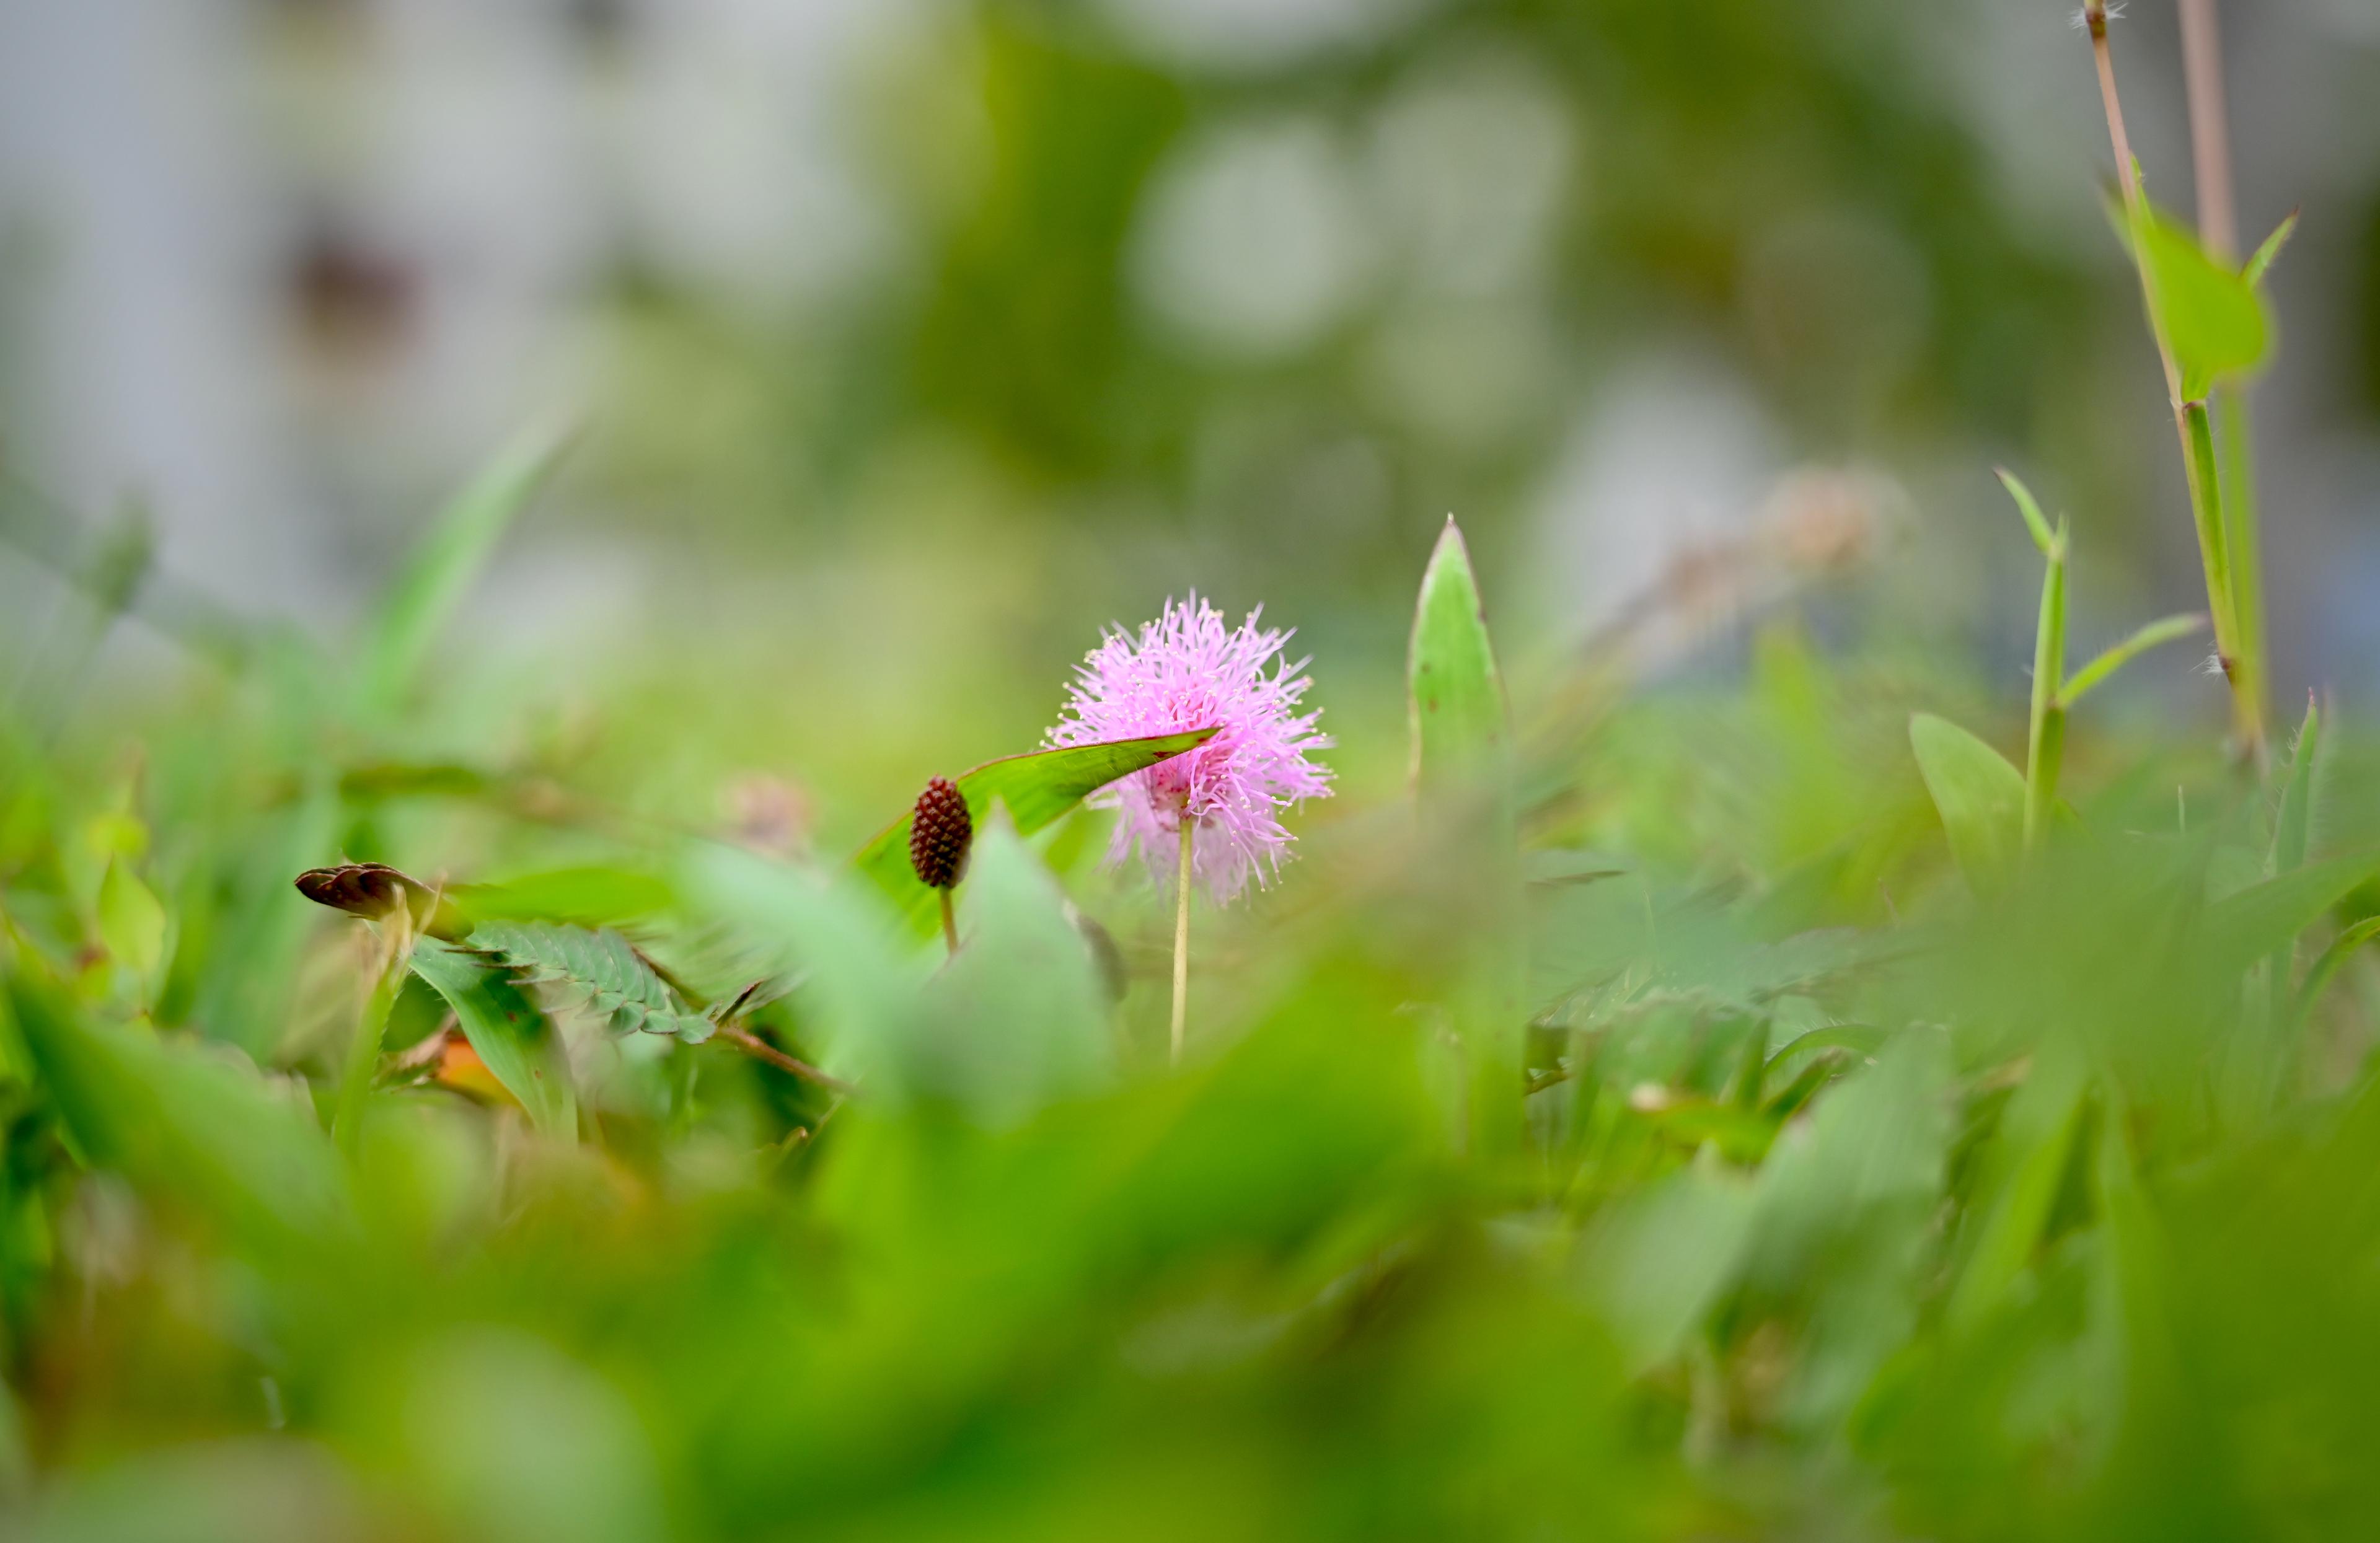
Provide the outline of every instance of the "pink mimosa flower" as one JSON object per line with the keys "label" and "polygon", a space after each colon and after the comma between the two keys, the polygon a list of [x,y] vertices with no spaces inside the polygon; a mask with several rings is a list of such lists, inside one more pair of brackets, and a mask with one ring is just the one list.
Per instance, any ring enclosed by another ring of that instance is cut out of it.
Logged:
{"label": "pink mimosa flower", "polygon": [[1184,819],[1193,821],[1193,873],[1219,904],[1239,897],[1252,876],[1262,886],[1277,872],[1293,839],[1278,816],[1289,805],[1330,795],[1330,770],[1310,756],[1334,742],[1314,728],[1319,712],[1296,711],[1311,679],[1279,657],[1291,633],[1258,627],[1258,610],[1235,629],[1226,629],[1222,614],[1193,593],[1185,603],[1169,601],[1161,616],[1132,637],[1120,629],[1109,633],[1077,670],[1063,717],[1047,736],[1050,747],[1063,747],[1216,726],[1220,732],[1203,746],[1120,780],[1086,800],[1120,810],[1108,861],[1113,866],[1138,850],[1159,885],[1171,888]]}

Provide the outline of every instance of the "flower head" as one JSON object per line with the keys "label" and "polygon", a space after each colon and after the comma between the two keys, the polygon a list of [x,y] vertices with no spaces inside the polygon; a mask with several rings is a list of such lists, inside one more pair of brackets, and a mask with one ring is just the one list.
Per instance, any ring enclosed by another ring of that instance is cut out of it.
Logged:
{"label": "flower head", "polygon": [[1278,869],[1293,839],[1278,817],[1283,808],[1308,797],[1329,796],[1331,771],[1310,757],[1333,742],[1314,729],[1319,712],[1296,711],[1311,680],[1280,656],[1290,632],[1258,627],[1259,610],[1229,630],[1221,614],[1192,592],[1186,603],[1169,601],[1160,617],[1133,635],[1111,630],[1078,668],[1062,719],[1047,735],[1050,746],[1062,747],[1213,727],[1220,731],[1204,745],[1132,774],[1092,795],[1086,802],[1120,810],[1109,860],[1115,865],[1137,849],[1161,884],[1178,860],[1179,833],[1185,819],[1193,823],[1193,872],[1220,904],[1238,897],[1252,876],[1262,886]]}

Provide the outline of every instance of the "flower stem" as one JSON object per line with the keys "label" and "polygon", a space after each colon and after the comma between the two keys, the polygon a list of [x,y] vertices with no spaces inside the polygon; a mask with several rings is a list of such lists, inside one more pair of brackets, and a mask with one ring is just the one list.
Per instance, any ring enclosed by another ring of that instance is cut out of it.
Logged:
{"label": "flower stem", "polygon": [[1186,1018],[1186,998],[1193,847],[1195,823],[1185,809],[1181,819],[1177,911],[1174,944],[1170,1044],[1171,1060],[1177,1065],[1183,1053]]}
{"label": "flower stem", "polygon": [[941,921],[949,954],[954,956],[958,950],[958,938],[955,926],[953,904],[952,891],[949,887],[939,887],[936,892],[939,899]]}

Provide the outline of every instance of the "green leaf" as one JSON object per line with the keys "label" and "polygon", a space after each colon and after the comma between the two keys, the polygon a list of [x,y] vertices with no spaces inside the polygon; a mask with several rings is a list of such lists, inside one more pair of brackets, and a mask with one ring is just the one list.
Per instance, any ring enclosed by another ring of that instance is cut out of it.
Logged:
{"label": "green leaf", "polygon": [[516,980],[564,1001],[570,1009],[603,1020],[612,1032],[670,1035],[697,1044],[710,1038],[716,1025],[707,1016],[692,1008],[618,932],[540,922],[488,921],[475,928],[465,946],[512,972]]}
{"label": "green leaf", "polygon": [[2265,304],[2247,278],[2213,260],[2186,228],[2151,208],[2136,222],[2138,256],[2146,264],[2160,323],[2181,377],[2180,385],[2185,400],[2202,399],[2218,379],[2251,370],[2262,362],[2269,349],[2271,329]]}
{"label": "green leaf", "polygon": [[869,1082],[870,1090],[930,1096],[960,1107],[987,1127],[1013,1127],[1052,1101],[1097,1093],[1112,1072],[1114,1045],[1096,965],[1082,935],[1066,917],[1063,896],[1047,870],[1002,817],[994,816],[977,834],[963,919],[964,947],[925,983],[921,1012],[905,1020],[910,1033]]}
{"label": "green leaf", "polygon": [[141,983],[143,996],[154,985],[164,959],[167,920],[164,907],[150,888],[128,868],[121,856],[111,858],[99,888],[97,905],[100,936],[110,955]]}
{"label": "green leaf", "polygon": [[363,662],[365,699],[382,711],[395,706],[410,689],[439,635],[481,570],[505,529],[552,469],[573,437],[567,426],[546,423],[523,431],[505,445],[438,516],[391,589],[365,646]]}
{"label": "green leaf", "polygon": [[547,1020],[513,982],[505,969],[460,946],[427,936],[417,941],[411,961],[413,970],[446,1001],[472,1048],[492,1075],[518,1100],[537,1129],[561,1139],[575,1139],[577,1127],[576,1098],[556,1036]]}
{"label": "green leaf", "polygon": [[2228,979],[2267,954],[2290,946],[2300,932],[2327,913],[2331,907],[2380,869],[2380,851],[2365,850],[2300,867],[2239,891],[2206,908],[2200,958],[2219,978]]}
{"label": "green leaf", "polygon": [[82,1018],[62,990],[22,963],[6,982],[6,998],[18,1034],[80,1154],[93,1164],[123,1172],[223,1221],[251,1241],[291,1248],[312,1248],[338,1236],[353,1221],[338,1160],[304,1100],[276,1092],[238,1052],[188,1039],[176,1040]]}
{"label": "green leaf", "polygon": [[2285,873],[2303,866],[2309,850],[2321,741],[2321,718],[2317,703],[2310,692],[2306,712],[2294,747],[2290,767],[2276,824],[2271,858],[2271,871],[2276,874]]}
{"label": "green leaf", "polygon": [[2057,703],[2058,686],[2063,678],[2067,618],[2067,529],[2062,521],[2045,550],[2046,568],[2038,612],[2036,645],[2031,690],[2025,778],[2027,794],[2023,814],[2022,838],[2029,848],[2037,843],[2056,795],[2062,751],[2064,717]]}
{"label": "green leaf", "polygon": [[2307,972],[2296,999],[2292,1022],[2302,1023],[2310,1014],[2335,975],[2358,950],[2380,935],[2380,917],[2367,917],[2343,930]]}
{"label": "green leaf", "polygon": [[[1004,805],[1018,835],[1031,835],[1073,809],[1087,795],[1110,783],[1205,743],[1219,730],[1215,726],[1179,733],[1043,750],[993,760],[965,772],[954,781],[978,830],[995,800]],[[913,811],[907,811],[867,844],[854,859],[855,866],[892,900],[912,929],[923,935],[932,930],[937,909],[935,892],[917,880],[909,859],[908,844]]]}
{"label": "green leaf", "polygon": [[2034,1253],[2056,1199],[2082,1116],[2087,1085],[2081,1058],[2067,1046],[2045,1046],[2033,1071],[2010,1103],[1991,1138],[1984,1161],[1985,1174],[1971,1217],[1972,1235],[1966,1240],[1945,1316],[1954,1330],[1973,1329],[2002,1298]]}
{"label": "green leaf", "polygon": [[2051,555],[2058,548],[2058,541],[2038,503],[2024,483],[2005,468],[1995,468],[1996,474],[2017,505],[2037,547],[2046,557]]}
{"label": "green leaf", "polygon": [[1476,581],[1460,529],[1450,516],[1426,570],[1416,603],[1409,653],[1409,713],[1412,776],[1416,790],[1425,793],[1508,775],[1511,734],[1508,703],[1497,666]]}
{"label": "green leaf", "polygon": [[2081,698],[2138,656],[2156,647],[2198,633],[2205,627],[2208,618],[2203,614],[2189,614],[2168,616],[2148,624],[2102,652],[2067,680],[2058,698],[2060,708],[2070,709]]}
{"label": "green leaf", "polygon": [[2242,271],[2242,278],[2252,286],[2260,286],[2277,256],[2294,234],[2300,219],[2299,212],[2293,210],[2251,256]]}
{"label": "green leaf", "polygon": [[1909,736],[1924,780],[1945,828],[1955,860],[1972,884],[1990,881],[2005,872],[2021,846],[2026,793],[2023,775],[1995,749],[1967,731],[1937,716],[1922,713],[1912,715]]}
{"label": "green leaf", "polygon": [[1582,1247],[1581,1261],[1588,1288],[1627,1355],[1631,1371],[1640,1373],[1674,1356],[1738,1273],[1752,1240],[1758,1199],[1755,1185],[1715,1162],[1699,1160],[1645,1189],[1600,1219]]}

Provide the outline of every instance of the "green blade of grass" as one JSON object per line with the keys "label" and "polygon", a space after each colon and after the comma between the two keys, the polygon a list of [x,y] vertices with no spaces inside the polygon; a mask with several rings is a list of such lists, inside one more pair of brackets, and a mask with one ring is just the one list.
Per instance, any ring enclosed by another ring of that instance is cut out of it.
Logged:
{"label": "green blade of grass", "polygon": [[573,437],[568,426],[546,423],[523,431],[501,449],[439,515],[408,558],[387,596],[364,647],[362,662],[364,699],[378,711],[393,710],[412,687],[443,627],[484,567],[498,541],[557,463]]}
{"label": "green blade of grass", "polygon": [[2194,613],[2172,615],[2149,623],[2096,656],[2067,680],[2058,696],[2058,706],[2069,710],[2084,696],[2134,659],[2163,644],[2193,635],[2205,627],[2207,621],[2205,614]]}
{"label": "green blade of grass", "polygon": [[1997,468],[1996,475],[2017,505],[2037,547],[2044,556],[2049,556],[2055,549],[2057,539],[2038,503],[2027,486],[2012,473],[2004,468]]}

